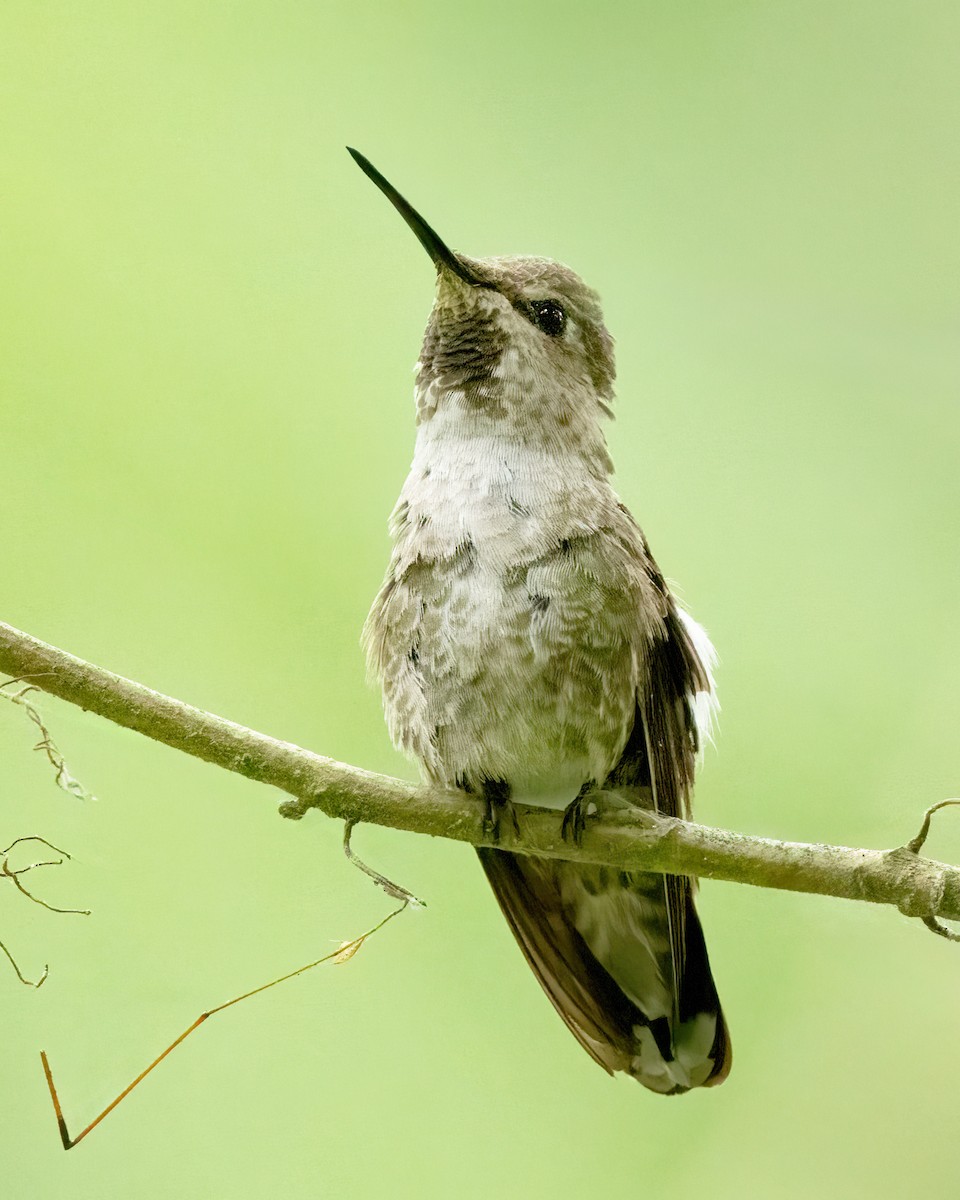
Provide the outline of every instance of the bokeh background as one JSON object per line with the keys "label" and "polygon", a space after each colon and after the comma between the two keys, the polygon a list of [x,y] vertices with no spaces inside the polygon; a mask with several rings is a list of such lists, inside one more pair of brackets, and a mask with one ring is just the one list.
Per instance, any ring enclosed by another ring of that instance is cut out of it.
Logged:
{"label": "bokeh background", "polygon": [[[386,517],[406,471],[413,438],[411,369],[431,299],[432,271],[418,244],[342,149],[358,145],[457,247],[472,254],[541,253],[568,261],[601,291],[618,346],[619,398],[610,436],[622,494],[643,523],[659,561],[720,648],[722,727],[697,791],[701,820],[766,835],[879,847],[903,843],[928,804],[960,791],[960,567],[957,5],[887,0],[552,4],[362,3],[7,0],[0,15],[0,508],[2,512],[1,617],[75,653],[231,718],[369,769],[414,775],[388,743],[376,694],[366,686],[357,635],[387,559]],[[276,795],[47,699],[41,707],[73,770],[100,799],[82,804],[56,790],[22,712],[0,710],[0,844],[36,832],[71,850],[72,864],[29,880],[52,903],[92,907],[93,917],[53,916],[0,887],[0,936],[29,974],[52,968],[41,992],[25,990],[0,961],[0,1172],[11,1195],[46,1197],[580,1197],[586,1195],[840,1197],[957,1194],[960,951],[892,911],[707,882],[700,902],[737,1053],[725,1087],[667,1102],[596,1069],[564,1030],[526,968],[467,848],[367,827],[356,834],[360,853],[430,901],[388,928],[347,966],[318,970],[211,1020],[77,1150],[61,1152],[37,1055],[48,1050],[75,1133],[200,1011],[321,954],[385,914],[389,902],[341,858],[339,827],[316,814],[296,825],[275,815]],[[930,852],[960,861],[959,820],[941,815]]]}

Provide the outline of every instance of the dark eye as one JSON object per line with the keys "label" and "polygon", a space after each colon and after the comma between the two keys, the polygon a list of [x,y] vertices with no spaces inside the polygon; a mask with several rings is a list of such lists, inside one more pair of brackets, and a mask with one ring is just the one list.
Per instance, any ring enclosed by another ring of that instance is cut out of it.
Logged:
{"label": "dark eye", "polygon": [[561,305],[555,300],[530,301],[529,308],[529,316],[533,323],[546,334],[552,337],[560,337],[564,333],[567,319],[565,311]]}

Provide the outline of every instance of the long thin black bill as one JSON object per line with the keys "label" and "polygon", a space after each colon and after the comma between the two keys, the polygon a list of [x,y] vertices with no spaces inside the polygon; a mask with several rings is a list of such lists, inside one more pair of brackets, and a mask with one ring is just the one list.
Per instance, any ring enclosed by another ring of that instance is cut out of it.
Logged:
{"label": "long thin black bill", "polygon": [[432,259],[438,270],[446,268],[471,284],[488,287],[492,286],[475,276],[449,248],[421,216],[371,163],[365,156],[348,146],[348,151],[360,168],[386,196],[401,215]]}

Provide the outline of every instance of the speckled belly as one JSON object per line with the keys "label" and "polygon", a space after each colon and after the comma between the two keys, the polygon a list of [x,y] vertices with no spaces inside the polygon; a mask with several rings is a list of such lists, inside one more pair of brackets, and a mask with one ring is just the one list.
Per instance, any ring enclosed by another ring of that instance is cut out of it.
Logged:
{"label": "speckled belly", "polygon": [[450,785],[464,778],[478,783],[483,777],[507,780],[518,801],[563,807],[588,779],[602,780],[617,761],[633,723],[638,669],[636,647],[622,619],[624,600],[587,579],[558,555],[556,562],[531,564],[504,573],[476,562],[459,572],[440,565],[422,584],[423,616],[419,630],[417,665],[433,751],[431,772]]}

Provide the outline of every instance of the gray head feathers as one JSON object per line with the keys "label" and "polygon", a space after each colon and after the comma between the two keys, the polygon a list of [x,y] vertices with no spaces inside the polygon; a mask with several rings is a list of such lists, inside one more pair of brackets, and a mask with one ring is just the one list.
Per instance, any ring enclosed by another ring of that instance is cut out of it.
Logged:
{"label": "gray head feathers", "polygon": [[600,422],[610,411],[615,373],[613,341],[605,327],[597,294],[566,266],[546,259],[527,257],[473,259],[457,255],[471,279],[470,283],[446,268],[439,269],[435,303],[425,333],[416,378],[418,421],[427,423],[439,417],[447,435],[460,436],[476,433],[573,451],[604,474],[611,469]]}

